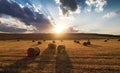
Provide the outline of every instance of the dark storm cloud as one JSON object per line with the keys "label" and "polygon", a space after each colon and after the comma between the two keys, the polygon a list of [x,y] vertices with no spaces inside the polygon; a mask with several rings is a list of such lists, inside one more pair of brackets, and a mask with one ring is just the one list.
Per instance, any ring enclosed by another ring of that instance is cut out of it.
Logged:
{"label": "dark storm cloud", "polygon": [[32,25],[27,25],[23,22],[21,21],[17,18],[13,17],[9,15],[2,14],[1,16],[0,14],[0,31],[7,32],[32,32],[36,31],[36,27],[35,27]]}
{"label": "dark storm cloud", "polygon": [[76,11],[77,7],[77,3],[76,0],[60,0],[60,7],[62,11],[63,15],[68,15],[69,13],[69,11]]}
{"label": "dark storm cloud", "polygon": [[[27,26],[31,25],[37,28],[38,32],[43,32],[49,30],[52,26],[50,23],[50,22],[47,17],[46,18],[43,14],[39,14],[41,13],[35,11],[34,8],[35,7],[30,6],[32,5],[26,5],[22,7],[20,6],[21,5],[11,0],[11,2],[10,2],[7,0],[0,0],[0,15],[3,14],[8,15],[14,18],[18,18],[16,19],[22,22]],[[2,28],[4,27],[0,27],[0,31],[7,31],[7,26],[6,29],[4,26],[5,29]],[[12,31],[11,29],[10,32],[13,31],[13,32],[18,30],[13,30],[13,26],[12,28],[11,26]],[[19,30],[19,28],[14,28],[17,29]],[[8,28],[9,30],[10,28],[10,27]],[[27,3],[29,4],[29,2]],[[21,32],[21,29],[20,30]]]}
{"label": "dark storm cloud", "polygon": [[6,0],[0,0],[0,13],[10,15],[16,17],[24,18],[24,14],[23,16],[24,11],[21,9],[19,5],[13,2],[12,4]]}
{"label": "dark storm cloud", "polygon": [[28,31],[26,29],[22,29],[18,28],[17,29],[13,27],[8,27],[0,25],[0,31],[5,32],[23,32]]}

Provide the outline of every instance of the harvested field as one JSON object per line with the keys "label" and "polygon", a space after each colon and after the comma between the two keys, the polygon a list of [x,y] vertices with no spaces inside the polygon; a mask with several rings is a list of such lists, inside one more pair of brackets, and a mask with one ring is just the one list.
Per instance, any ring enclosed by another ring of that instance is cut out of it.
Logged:
{"label": "harvested field", "polygon": [[[58,47],[58,45],[65,45],[66,49],[61,53],[57,53],[57,48],[55,49],[50,49],[48,48],[48,44],[51,43],[52,40],[46,40],[46,42],[42,42],[42,43],[43,44],[39,45],[35,42],[31,42],[31,40],[20,40],[18,43],[16,40],[12,40],[0,41],[0,73],[22,73],[59,73],[57,72],[66,73],[105,73],[120,73],[120,42],[116,40],[118,39],[112,39],[108,41],[110,42],[104,42],[104,39],[98,39],[94,40],[91,40],[92,45],[84,46],[83,44],[79,44],[72,42],[75,40],[64,40],[64,42],[61,42],[61,40],[54,40],[57,42],[55,43]],[[39,47],[40,49],[40,55],[30,58],[31,57],[27,57],[27,49],[31,47]],[[86,41],[87,40],[81,40],[80,42],[82,43]]]}

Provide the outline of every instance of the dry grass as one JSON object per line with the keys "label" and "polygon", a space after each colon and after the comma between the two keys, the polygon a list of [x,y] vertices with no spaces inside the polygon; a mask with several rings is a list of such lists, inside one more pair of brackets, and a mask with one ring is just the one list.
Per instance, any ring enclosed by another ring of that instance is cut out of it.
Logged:
{"label": "dry grass", "polygon": [[[81,44],[77,44],[72,41],[74,40],[64,40],[64,42],[61,42],[61,40],[55,40],[57,45],[65,45],[66,47],[64,53],[60,53],[58,54],[56,49],[49,49],[47,48],[48,44],[49,42],[50,44],[51,40],[44,42],[43,41],[41,45],[39,45],[35,42],[31,42],[31,40],[26,41],[22,40],[18,42],[15,40],[4,41],[0,41],[0,73],[22,73],[59,73],[57,72],[66,73],[84,73],[82,72],[89,73],[120,73],[120,42],[116,39],[112,39],[108,41],[110,42],[104,42],[104,40],[91,40],[91,42],[92,44],[88,46],[84,46]],[[39,56],[32,58],[28,58],[27,55],[27,50],[29,47],[33,47],[36,46],[40,48],[41,52]],[[82,43],[86,41],[87,40],[81,40],[80,42]]]}

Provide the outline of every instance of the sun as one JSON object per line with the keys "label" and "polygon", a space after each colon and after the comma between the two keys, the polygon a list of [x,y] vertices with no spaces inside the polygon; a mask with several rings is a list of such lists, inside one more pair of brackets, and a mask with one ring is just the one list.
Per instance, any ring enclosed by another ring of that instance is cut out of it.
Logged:
{"label": "sun", "polygon": [[60,25],[55,25],[54,30],[55,33],[60,34],[58,33],[63,33],[64,29],[64,26]]}

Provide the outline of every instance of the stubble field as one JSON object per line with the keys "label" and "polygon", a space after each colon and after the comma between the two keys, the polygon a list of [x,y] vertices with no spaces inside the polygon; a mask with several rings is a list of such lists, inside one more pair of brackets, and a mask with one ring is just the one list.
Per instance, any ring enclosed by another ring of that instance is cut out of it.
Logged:
{"label": "stubble field", "polygon": [[[0,41],[0,73],[120,73],[120,41],[117,41],[117,39],[111,39],[107,42],[104,42],[104,39],[94,39],[96,40],[91,40],[91,45],[87,46],[83,46],[83,42],[88,40],[80,40],[80,43],[74,43],[74,40],[63,40],[63,42],[60,41],[62,40],[55,40],[55,43],[57,46],[62,44],[65,45],[66,48],[64,52],[62,53],[58,53],[57,50],[58,52],[57,48],[55,49],[51,49],[47,48],[49,43],[52,43],[52,40],[40,41],[42,41],[42,44],[37,44],[38,41],[32,42],[32,40],[19,40],[21,41],[13,40],[8,40]],[[35,57],[27,57],[27,49],[31,47],[36,47],[36,46],[40,48],[40,55]]]}

